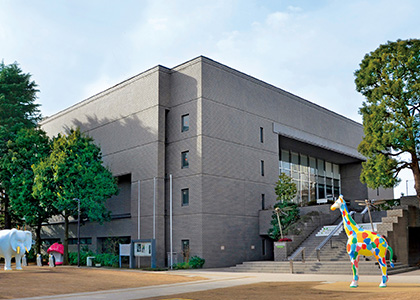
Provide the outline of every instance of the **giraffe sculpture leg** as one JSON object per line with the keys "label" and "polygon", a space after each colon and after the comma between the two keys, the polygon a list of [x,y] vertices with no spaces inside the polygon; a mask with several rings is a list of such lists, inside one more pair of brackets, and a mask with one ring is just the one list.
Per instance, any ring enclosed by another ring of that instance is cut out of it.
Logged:
{"label": "giraffe sculpture leg", "polygon": [[358,287],[359,273],[359,268],[358,270],[359,264],[359,256],[354,257],[356,258],[352,257],[351,258],[352,267],[353,275],[353,279],[350,285],[351,288],[355,288]]}
{"label": "giraffe sculpture leg", "polygon": [[387,267],[385,259],[385,257],[383,257],[375,255],[375,257],[377,260],[381,269],[382,275],[382,279],[380,284],[379,287],[387,287],[388,276],[387,273]]}
{"label": "giraffe sculpture leg", "polygon": [[[382,275],[381,282],[379,286],[380,287],[386,287],[387,285],[388,278],[387,271],[387,266],[386,259],[385,259],[388,248],[389,248],[386,241],[383,237],[379,237],[378,240],[375,240],[377,247],[377,248],[373,250],[374,257],[376,258],[378,262],[381,269]],[[390,264],[391,262],[391,267],[394,267],[392,261],[392,256],[391,254]]]}

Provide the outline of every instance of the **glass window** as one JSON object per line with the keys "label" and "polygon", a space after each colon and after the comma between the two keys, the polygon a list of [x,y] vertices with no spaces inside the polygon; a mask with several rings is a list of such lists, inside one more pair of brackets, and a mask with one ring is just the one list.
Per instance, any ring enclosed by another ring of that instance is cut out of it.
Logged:
{"label": "glass window", "polygon": [[340,165],[334,164],[333,165],[333,178],[336,179],[340,179],[339,166]]}
{"label": "glass window", "polygon": [[262,194],[261,197],[261,205],[263,211],[265,208],[265,194]]}
{"label": "glass window", "polygon": [[317,172],[319,176],[325,176],[325,173],[324,160],[320,159],[317,159],[317,171],[319,172]]}
{"label": "glass window", "polygon": [[316,174],[316,159],[312,157],[309,158],[310,172],[312,174]]}
{"label": "glass window", "polygon": [[263,127],[260,127],[260,142],[263,143],[264,141],[264,131]]}
{"label": "glass window", "polygon": [[190,241],[188,240],[183,240],[181,241],[182,245],[182,254],[184,262],[188,262],[190,257]]}
{"label": "glass window", "polygon": [[308,161],[308,157],[305,155],[300,155],[300,171],[304,174],[308,174],[309,172]]}
{"label": "glass window", "polygon": [[326,176],[332,178],[333,176],[333,170],[332,163],[328,162],[325,162]]}
{"label": "glass window", "polygon": [[299,154],[297,153],[293,153],[292,151],[291,156],[291,165],[292,171],[299,172]]}
{"label": "glass window", "polygon": [[316,185],[315,180],[312,180],[310,183],[310,197],[309,201],[315,201],[317,199],[316,194]]}
{"label": "glass window", "polygon": [[[81,245],[92,244],[92,238],[80,238],[80,243]],[[78,239],[76,238],[69,238],[68,240],[68,244],[71,245],[77,245],[77,243]]]}
{"label": "glass window", "polygon": [[281,152],[282,170],[284,173],[286,170],[290,170],[290,158],[289,151],[285,150],[282,150]]}
{"label": "glass window", "polygon": [[185,132],[189,130],[189,114],[187,114],[182,116],[182,132]]}
{"label": "glass window", "polygon": [[300,181],[295,179],[293,179],[292,182],[296,184],[297,191],[296,196],[291,200],[296,203],[300,203],[301,201],[301,190]]}
{"label": "glass window", "polygon": [[267,253],[266,252],[266,239],[262,239],[262,254],[264,257]]}
{"label": "glass window", "polygon": [[182,195],[182,206],[188,206],[189,204],[189,190],[187,187],[186,189],[182,189],[181,191]]}
{"label": "glass window", "polygon": [[332,179],[328,178],[326,180],[326,198],[330,200],[334,199],[333,198],[333,192]]}
{"label": "glass window", "polygon": [[302,203],[307,204],[309,201],[309,192],[310,194],[309,187],[309,182],[307,181],[302,181],[301,184],[301,199]]}
{"label": "glass window", "polygon": [[291,160],[292,164],[297,165],[299,165],[299,154],[297,153],[292,152],[291,155]]}
{"label": "glass window", "polygon": [[182,168],[188,168],[189,166],[189,161],[188,157],[189,155],[189,151],[184,151],[186,152],[182,152],[181,155],[182,161],[182,165],[181,163]]}
{"label": "glass window", "polygon": [[280,154],[279,171],[282,172],[291,177],[297,188],[297,194],[293,201],[299,204],[304,205],[309,202],[327,198],[337,197],[341,191],[340,188],[340,172],[339,165],[320,159],[303,154],[281,149]]}
{"label": "glass window", "polygon": [[317,184],[318,190],[318,199],[324,199],[326,198],[325,191],[325,185],[323,184]]}
{"label": "glass window", "polygon": [[308,166],[308,157],[305,155],[300,155],[300,165],[303,166]]}
{"label": "glass window", "polygon": [[265,161],[261,160],[261,176],[264,176],[264,162]]}
{"label": "glass window", "polygon": [[334,179],[334,197],[337,198],[339,197],[340,193],[340,181],[336,179]]}

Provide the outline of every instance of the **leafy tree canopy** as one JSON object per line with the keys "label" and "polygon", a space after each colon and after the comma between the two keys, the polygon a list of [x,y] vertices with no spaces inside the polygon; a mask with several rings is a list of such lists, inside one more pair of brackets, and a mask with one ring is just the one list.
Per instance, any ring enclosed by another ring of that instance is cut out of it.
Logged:
{"label": "leafy tree canopy", "polygon": [[289,202],[290,201],[296,196],[297,190],[296,184],[292,182],[292,179],[284,173],[281,173],[275,187],[275,192],[277,196],[277,200]]}
{"label": "leafy tree canopy", "polygon": [[19,219],[24,221],[24,223],[34,228],[36,233],[36,253],[40,253],[41,239],[40,235],[42,223],[47,221],[51,217],[57,213],[53,206],[50,198],[45,198],[41,202],[39,198],[33,196],[33,191],[34,175],[32,167],[48,156],[50,152],[50,140],[42,130],[33,128],[22,128],[16,135],[14,139],[7,142],[7,153],[2,157],[0,171],[2,178],[9,178],[8,181],[3,182],[4,186],[8,192],[10,200],[10,211]]}
{"label": "leafy tree canopy", "polygon": [[38,224],[39,219],[45,221],[52,216],[50,208],[49,202],[40,203],[38,199],[34,198],[32,194],[33,190],[34,175],[32,166],[38,163],[49,155],[50,149],[50,142],[45,132],[39,129],[29,129],[23,128],[17,133],[16,138],[12,141],[8,141],[7,145],[8,151],[1,161],[1,167],[2,177],[10,177],[10,181],[7,182],[7,189],[9,192],[10,202],[13,212],[21,218],[25,218],[25,223],[33,226]]}
{"label": "leafy tree canopy", "polygon": [[38,108],[40,105],[35,103],[37,90],[35,81],[31,81],[31,75],[23,73],[17,63],[6,65],[2,61],[0,64],[0,127],[4,127],[9,131],[17,132],[22,127],[30,128],[31,127],[35,127],[37,123],[41,118],[40,112]]}
{"label": "leafy tree canopy", "polygon": [[68,226],[70,217],[76,217],[78,212],[78,203],[75,199],[80,199],[80,206],[86,216],[92,221],[96,221],[101,223],[110,219],[110,213],[105,206],[107,199],[118,192],[117,182],[108,169],[103,166],[102,155],[99,147],[94,144],[93,139],[82,133],[77,129],[70,131],[68,135],[63,135],[59,134],[53,141],[52,151],[49,157],[32,167],[35,175],[34,186],[34,196],[39,197],[42,201],[45,199],[53,199],[53,204],[57,211],[61,213],[65,220],[64,255],[64,263],[68,263]]}
{"label": "leafy tree canopy", "polygon": [[[2,61],[0,64],[0,164],[7,164],[7,162],[1,162],[8,151],[8,142],[13,141],[18,131],[22,128],[35,128],[37,123],[41,118],[38,106],[40,105],[35,103],[37,90],[35,82],[31,80],[31,75],[23,73],[17,63],[6,65]],[[1,198],[4,226],[6,228],[11,228],[13,216],[9,208],[9,193],[8,188],[11,184],[10,181],[12,178],[8,176],[1,176],[8,173],[0,171],[0,189],[2,192]]]}
{"label": "leafy tree canopy", "polygon": [[[291,178],[284,173],[281,173],[278,182],[276,183],[275,192],[279,201],[274,205],[274,209],[279,208],[280,210],[279,217],[282,228],[287,233],[288,228],[299,219],[299,212],[298,205],[291,200],[296,196],[297,190],[296,184],[292,180]],[[268,234],[272,239],[277,240],[281,237],[281,232],[277,218],[277,214],[273,211],[271,222],[272,227],[269,229]]]}
{"label": "leafy tree canopy", "polygon": [[[355,71],[355,79],[356,89],[367,98],[360,109],[360,113],[363,117],[364,131],[365,135],[357,150],[368,159],[363,164],[361,180],[371,188],[384,187],[389,188],[394,186],[400,181],[397,177],[400,171],[405,168],[411,169],[414,175],[417,196],[420,197],[420,174],[418,160],[420,145],[419,125],[420,93],[420,40],[412,39],[392,42],[381,45],[374,51],[365,55],[360,65],[360,69]],[[402,158],[401,153],[407,155]]]}
{"label": "leafy tree canopy", "polygon": [[118,191],[116,180],[108,169],[103,166],[102,155],[99,147],[93,143],[93,139],[82,133],[78,129],[70,131],[69,135],[63,135],[59,134],[53,141],[52,151],[49,157],[41,163],[34,167],[35,181],[34,194],[44,198],[49,197],[55,199],[54,207],[65,216],[76,216],[78,203],[73,199],[77,198],[81,200],[81,208],[84,210],[91,221],[97,221],[101,223],[109,219],[109,212],[105,206],[106,200]]}

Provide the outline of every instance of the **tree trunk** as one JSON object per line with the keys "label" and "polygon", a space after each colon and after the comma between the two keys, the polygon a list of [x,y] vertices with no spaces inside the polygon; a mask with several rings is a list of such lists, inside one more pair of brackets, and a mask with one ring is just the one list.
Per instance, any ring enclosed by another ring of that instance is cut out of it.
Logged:
{"label": "tree trunk", "polygon": [[4,197],[4,219],[5,225],[4,229],[11,229],[12,226],[11,217],[9,210],[9,206],[10,206],[9,202],[9,198],[7,194],[5,192]]}
{"label": "tree trunk", "polygon": [[63,265],[67,265],[69,264],[68,255],[68,246],[69,228],[69,218],[68,216],[64,216],[65,222],[65,233],[63,246],[64,246],[63,264]]}
{"label": "tree trunk", "polygon": [[412,160],[411,167],[414,177],[414,179],[415,185],[414,185],[416,192],[417,197],[420,202],[420,176],[419,161],[416,154],[412,154]]}
{"label": "tree trunk", "polygon": [[42,222],[43,221],[39,220],[35,230],[36,237],[35,238],[35,254],[41,253],[41,236]]}

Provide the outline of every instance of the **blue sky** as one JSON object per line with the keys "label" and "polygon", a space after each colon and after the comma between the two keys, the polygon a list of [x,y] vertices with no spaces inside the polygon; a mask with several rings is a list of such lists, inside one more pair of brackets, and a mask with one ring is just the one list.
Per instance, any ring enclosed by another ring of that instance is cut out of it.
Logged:
{"label": "blue sky", "polygon": [[[355,91],[353,74],[365,54],[376,49],[381,44],[394,40],[420,37],[420,1],[412,0],[387,1],[369,0],[309,0],[283,1],[266,0],[158,1],[58,0],[0,0],[0,58],[7,64],[17,61],[25,72],[31,73],[40,90],[39,100],[43,116],[49,116],[143,71],[159,64],[168,67],[172,67],[198,56],[203,55],[302,97],[354,120],[362,122],[358,110],[364,98]],[[405,180],[411,180],[409,173],[403,177],[403,192],[405,192]]]}

